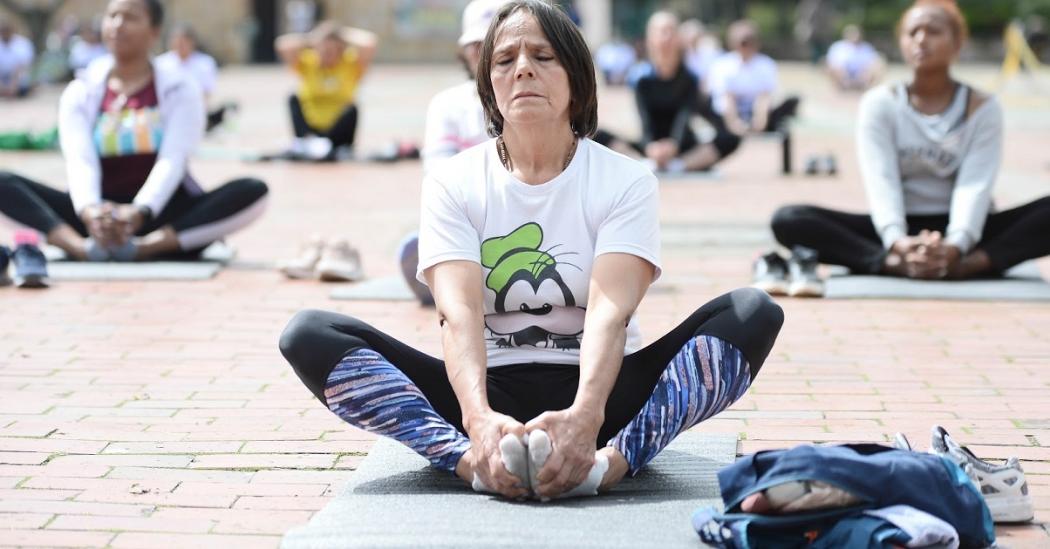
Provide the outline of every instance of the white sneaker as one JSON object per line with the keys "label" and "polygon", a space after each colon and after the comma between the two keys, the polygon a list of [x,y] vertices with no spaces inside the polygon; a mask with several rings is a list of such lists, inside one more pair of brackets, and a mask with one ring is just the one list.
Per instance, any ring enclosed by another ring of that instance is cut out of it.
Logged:
{"label": "white sneaker", "polygon": [[788,261],[788,270],[790,283],[788,293],[792,297],[823,297],[825,290],[825,283],[819,276],[817,270],[819,264],[816,251],[805,247],[795,246]]}
{"label": "white sneaker", "polygon": [[318,275],[322,281],[333,282],[356,282],[364,278],[359,252],[355,249],[344,239],[331,241],[325,246],[316,267]]}
{"label": "white sneaker", "polygon": [[326,158],[332,152],[333,144],[331,140],[325,137],[315,136],[304,138],[304,146],[303,155],[311,160],[321,160]]}
{"label": "white sneaker", "polygon": [[321,258],[324,242],[322,238],[318,235],[313,235],[307,242],[302,245],[300,255],[294,259],[281,262],[278,267],[279,271],[290,279],[312,279],[317,277],[317,266]]}
{"label": "white sneaker", "polygon": [[1025,477],[1019,461],[1016,457],[1011,457],[1003,464],[995,464],[979,459],[967,448],[956,443],[944,428],[935,425],[932,429],[930,453],[947,457],[959,465],[970,477],[981,492],[990,511],[994,522],[1022,522],[1031,521],[1035,516]]}

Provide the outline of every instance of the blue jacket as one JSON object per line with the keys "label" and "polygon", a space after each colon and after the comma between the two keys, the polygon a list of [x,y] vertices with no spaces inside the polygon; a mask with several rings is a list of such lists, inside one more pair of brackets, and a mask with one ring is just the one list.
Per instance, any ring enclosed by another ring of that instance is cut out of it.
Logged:
{"label": "blue jacket", "polygon": [[[836,525],[849,518],[857,519],[864,510],[899,505],[911,506],[943,520],[957,530],[961,547],[987,547],[994,542],[994,528],[990,513],[981,495],[963,471],[950,460],[935,455],[894,449],[874,444],[819,446],[803,445],[792,449],[761,452],[743,458],[719,471],[718,477],[727,515],[718,515],[702,508],[694,517],[694,526],[703,538],[705,530],[712,532],[711,521],[722,525],[731,536],[732,543],[704,540],[732,548],[765,547],[815,547],[822,537],[842,535],[841,528],[836,532]],[[740,505],[747,496],[778,484],[800,480],[817,480],[836,486],[858,497],[862,503],[850,507],[781,515],[761,515],[741,513]],[[898,537],[884,535],[879,536],[886,543],[903,541]],[[873,535],[869,547],[883,547]]]}

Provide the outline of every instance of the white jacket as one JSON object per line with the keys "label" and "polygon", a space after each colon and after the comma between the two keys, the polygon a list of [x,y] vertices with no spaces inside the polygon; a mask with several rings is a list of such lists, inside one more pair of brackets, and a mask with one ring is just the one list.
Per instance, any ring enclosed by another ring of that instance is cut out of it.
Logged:
{"label": "white jacket", "polygon": [[[180,185],[188,179],[187,162],[203,135],[205,126],[205,110],[202,93],[193,79],[177,68],[161,66],[154,62],[154,77],[163,129],[163,137],[156,161],[146,181],[133,200],[134,205],[148,206],[155,215],[159,215]],[[92,137],[106,89],[106,82],[113,64],[113,57],[107,56],[95,61],[75,80],[67,86],[61,97],[59,105],[59,142],[66,163],[68,186],[74,208],[79,213],[86,207],[101,202],[101,169],[98,151]]]}

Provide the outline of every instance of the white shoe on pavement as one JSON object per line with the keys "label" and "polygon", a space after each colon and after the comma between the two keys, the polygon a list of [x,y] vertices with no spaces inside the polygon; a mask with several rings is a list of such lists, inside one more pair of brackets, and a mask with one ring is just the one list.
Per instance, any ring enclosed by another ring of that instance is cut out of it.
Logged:
{"label": "white shoe on pavement", "polygon": [[328,242],[324,247],[316,267],[319,278],[323,281],[332,282],[354,282],[362,280],[364,276],[359,252],[344,239],[339,239]]}

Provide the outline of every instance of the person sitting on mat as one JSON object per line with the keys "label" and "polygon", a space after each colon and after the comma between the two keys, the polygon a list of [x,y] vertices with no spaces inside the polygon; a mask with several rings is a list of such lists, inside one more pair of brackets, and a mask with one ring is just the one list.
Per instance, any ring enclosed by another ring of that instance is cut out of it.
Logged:
{"label": "person sitting on mat", "polygon": [[727,43],[731,50],[716,60],[709,69],[707,84],[714,113],[729,130],[738,135],[779,131],[786,120],[796,114],[799,101],[798,97],[790,97],[774,108],[773,99],[778,86],[778,72],[776,62],[767,55],[760,53],[760,42],[757,24],[749,20],[740,20],[731,24],[727,32]]}
{"label": "person sitting on mat", "polygon": [[660,275],[657,179],[641,164],[591,141],[597,118],[596,77],[590,54],[582,35],[564,12],[543,0],[514,0],[499,10],[482,44],[476,84],[494,138],[459,154],[425,176],[422,197],[419,276],[435,293],[444,359],[429,356],[353,317],[316,310],[298,312],[281,335],[279,349],[303,382],[326,407],[351,425],[404,443],[441,470],[457,476],[477,489],[515,498],[533,494],[541,498],[592,494],[636,473],[683,431],[728,407],[745,393],[771,350],[783,320],[783,312],[765,293],[754,289],[735,290],[703,306],[663,337],[643,349],[635,312],[649,285]]}
{"label": "person sitting on mat", "polygon": [[833,82],[840,91],[862,91],[866,90],[876,83],[882,75],[884,65],[881,55],[869,42],[863,41],[860,27],[851,24],[844,27],[842,39],[832,44],[828,51],[826,58],[826,64],[828,72]]}
{"label": "person sitting on mat", "polygon": [[12,173],[0,172],[0,215],[46,235],[47,242],[62,249],[71,259],[95,261],[132,261],[171,255],[193,255],[214,242],[260,218],[266,206],[267,186],[257,179],[242,178],[205,193],[188,173],[187,163],[205,128],[203,98],[198,85],[181,71],[171,71],[151,62],[149,53],[159,37],[164,11],[159,0],[110,0],[102,23],[103,37],[112,56],[95,61],[82,77],[67,85],[59,104],[59,139],[66,166],[68,194]]}
{"label": "person sitting on mat", "polygon": [[31,91],[31,82],[30,73],[35,53],[32,43],[28,38],[14,33],[14,27],[4,16],[0,14],[0,99],[6,98],[13,99],[25,97]]}
{"label": "person sitting on mat", "polygon": [[[197,82],[203,94],[206,107],[215,90],[218,71],[218,65],[213,57],[199,50],[199,41],[197,35],[192,26],[184,22],[175,26],[172,30],[169,37],[169,51],[156,57],[156,63],[174,68],[181,68],[190,74]],[[224,121],[227,110],[231,108],[233,104],[224,104],[208,111],[207,117],[206,132],[210,132]]]}
{"label": "person sitting on mat", "polygon": [[290,153],[295,157],[317,160],[335,160],[341,147],[353,147],[358,117],[358,111],[355,100],[359,84],[371,65],[378,42],[376,35],[370,31],[349,27],[341,27],[331,20],[320,24],[308,34],[288,34],[278,37],[275,42],[275,49],[282,60],[300,79],[299,91],[288,100],[295,137]]}
{"label": "person sitting on mat", "polygon": [[[476,75],[481,45],[493,17],[498,9],[509,0],[473,0],[464,10],[462,17],[462,32],[458,40],[459,58],[466,70],[469,80],[440,92],[431,99],[427,112],[424,143],[422,151],[423,169],[428,172],[460,152],[489,139],[484,109],[477,92]],[[427,287],[416,279],[418,259],[418,233],[413,232],[405,237],[399,245],[398,254],[399,265],[406,284],[423,305],[434,305],[433,296]]]}
{"label": "person sitting on mat", "polygon": [[998,99],[953,78],[950,70],[969,34],[965,20],[955,3],[947,0],[918,0],[903,14],[897,26],[900,51],[913,72],[910,81],[884,85],[867,92],[861,101],[857,132],[858,157],[871,214],[852,214],[809,205],[780,207],[771,221],[776,239],[786,247],[802,246],[815,250],[820,263],[847,266],[853,273],[890,275],[921,279],[960,279],[1000,275],[1015,264],[1050,254],[1050,196],[1011,209],[994,213],[992,195],[1001,160],[1003,136],[1003,112]]}
{"label": "person sitting on mat", "polygon": [[697,77],[686,67],[682,40],[678,34],[679,20],[673,13],[660,11],[651,15],[646,28],[646,46],[648,61],[637,65],[629,72],[628,81],[634,91],[635,100],[642,127],[642,140],[638,143],[629,143],[604,131],[599,132],[594,140],[622,154],[641,159],[654,171],[677,172],[707,170],[737,149],[741,139],[720,123],[715,124],[716,135],[712,142],[700,143],[690,126],[690,120],[700,104],[700,85]]}

